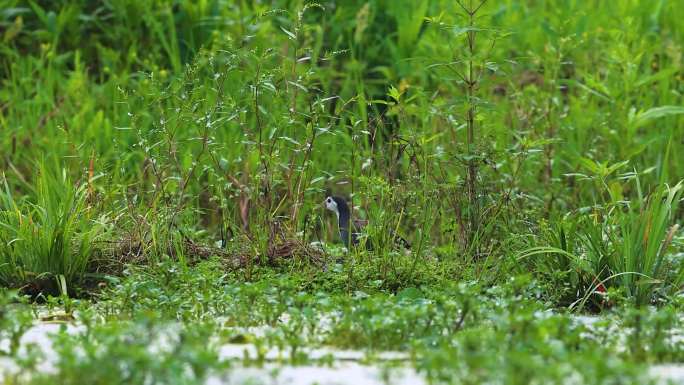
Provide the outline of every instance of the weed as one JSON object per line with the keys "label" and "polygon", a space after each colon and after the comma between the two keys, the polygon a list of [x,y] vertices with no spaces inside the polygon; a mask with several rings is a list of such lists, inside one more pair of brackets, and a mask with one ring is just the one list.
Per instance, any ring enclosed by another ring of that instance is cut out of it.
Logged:
{"label": "weed", "polygon": [[[105,219],[96,217],[88,203],[86,185],[73,186],[66,176],[57,177],[50,175],[47,169],[40,175],[36,189],[36,202],[15,199],[5,179],[0,216],[0,279],[6,286],[15,287],[53,280],[58,283],[57,287],[65,293],[70,284],[83,277],[89,262],[95,251],[95,244],[102,235],[106,227]],[[37,293],[43,289],[39,284],[32,292]]]}

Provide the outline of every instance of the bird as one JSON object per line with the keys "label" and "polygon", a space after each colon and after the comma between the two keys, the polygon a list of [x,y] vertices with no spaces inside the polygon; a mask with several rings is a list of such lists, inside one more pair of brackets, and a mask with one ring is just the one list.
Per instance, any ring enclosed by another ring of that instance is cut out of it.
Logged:
{"label": "bird", "polygon": [[[344,198],[337,196],[327,196],[324,202],[325,207],[336,214],[338,221],[339,234],[342,241],[349,250],[350,244],[353,246],[358,246],[361,234],[361,228],[367,224],[367,221],[361,221],[357,220],[352,222],[351,214],[349,206]],[[399,236],[395,236],[395,243],[399,244],[405,248],[410,250],[410,244],[404,239]],[[366,240],[365,245],[368,250],[372,250],[372,245],[370,240]]]}
{"label": "bird", "polygon": [[327,196],[324,202],[326,208],[336,214],[338,221],[338,226],[340,238],[346,247],[349,248],[350,243],[355,246],[358,245],[359,239],[359,226],[350,223],[351,217],[350,209],[344,198],[337,196]]}

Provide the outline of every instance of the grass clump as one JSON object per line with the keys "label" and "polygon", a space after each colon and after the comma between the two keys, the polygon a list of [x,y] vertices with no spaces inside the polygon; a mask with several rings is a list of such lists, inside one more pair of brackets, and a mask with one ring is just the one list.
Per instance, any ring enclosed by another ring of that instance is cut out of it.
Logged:
{"label": "grass clump", "polygon": [[640,199],[632,204],[625,210],[619,211],[617,222],[621,241],[610,263],[614,268],[614,275],[618,285],[624,289],[629,297],[634,299],[636,305],[645,305],[651,303],[658,297],[662,299],[670,297],[679,293],[684,283],[684,266],[671,258],[670,247],[680,225],[671,223],[677,215],[684,186],[684,181],[672,187],[666,186],[657,189],[649,197],[643,197],[640,193]]}
{"label": "grass clump", "polygon": [[518,261],[530,262],[540,277],[551,282],[553,292],[574,308],[589,304],[596,308],[609,304],[609,290],[617,298],[622,298],[638,306],[643,306],[669,300],[681,291],[683,266],[673,255],[672,249],[673,239],[679,228],[673,221],[677,213],[683,186],[682,181],[674,186],[661,186],[646,197],[639,192],[639,199],[615,202],[602,209],[596,209],[592,215],[572,215],[559,220],[555,229],[551,229],[546,233],[551,246],[536,247],[526,250],[518,257]]}
{"label": "grass clump", "polygon": [[97,249],[97,243],[105,232],[106,226],[102,218],[97,218],[89,205],[87,185],[73,186],[65,174],[53,177],[47,170],[40,175],[34,192],[35,200],[16,198],[5,179],[0,204],[0,282],[9,287],[23,287],[27,292],[38,293],[43,289],[42,285],[59,289],[65,293],[72,283],[83,279],[90,261]]}

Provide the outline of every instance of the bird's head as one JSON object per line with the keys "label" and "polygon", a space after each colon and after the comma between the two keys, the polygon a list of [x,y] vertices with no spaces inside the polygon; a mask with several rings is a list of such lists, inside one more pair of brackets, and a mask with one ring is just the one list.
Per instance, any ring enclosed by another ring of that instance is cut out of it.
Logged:
{"label": "bird's head", "polygon": [[339,217],[341,212],[348,212],[348,207],[344,199],[340,197],[334,196],[328,196],[323,203],[327,209],[335,213]]}

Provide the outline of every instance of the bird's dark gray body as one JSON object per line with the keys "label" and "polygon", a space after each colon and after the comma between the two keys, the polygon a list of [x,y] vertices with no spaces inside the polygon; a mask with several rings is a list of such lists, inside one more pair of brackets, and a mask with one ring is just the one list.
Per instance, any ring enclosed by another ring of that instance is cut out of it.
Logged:
{"label": "bird's dark gray body", "polygon": [[338,221],[338,226],[340,238],[348,249],[351,242],[352,245],[357,245],[359,241],[359,235],[358,230],[351,220],[351,214],[350,209],[346,202],[343,198],[335,196],[331,196],[326,198],[325,204],[327,209],[336,213]]}
{"label": "bird's dark gray body", "polygon": [[[324,203],[327,209],[334,212],[337,216],[338,220],[338,225],[340,238],[346,247],[349,248],[350,244],[356,246],[359,244],[360,230],[352,219],[351,216],[351,211],[344,198],[336,196],[328,196]],[[395,244],[410,250],[410,245],[406,240],[395,234],[394,237]],[[364,245],[368,250],[372,250],[372,243],[367,238]]]}

